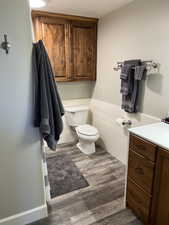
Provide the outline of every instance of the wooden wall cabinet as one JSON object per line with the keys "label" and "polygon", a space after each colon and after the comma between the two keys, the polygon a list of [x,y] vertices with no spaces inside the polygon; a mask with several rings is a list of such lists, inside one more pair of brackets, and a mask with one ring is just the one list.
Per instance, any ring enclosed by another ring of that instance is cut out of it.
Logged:
{"label": "wooden wall cabinet", "polygon": [[128,207],[132,209],[133,211],[140,219],[145,225],[169,225],[169,150],[163,149],[158,146],[139,137],[131,134],[130,136],[128,168],[127,187],[126,202]]}
{"label": "wooden wall cabinet", "polygon": [[36,41],[42,39],[48,52],[52,65],[55,75],[55,79],[58,81],[68,81],[91,80],[96,80],[96,60],[97,38],[97,19],[81,17],[61,15],[62,14],[44,13],[46,12],[33,11],[32,14],[33,21]]}
{"label": "wooden wall cabinet", "polygon": [[71,42],[72,50],[72,67],[73,71],[72,72],[74,79],[83,80],[95,80],[96,70],[96,42],[97,44],[96,35],[96,24],[85,22],[74,21],[71,26],[71,32],[72,44]]}

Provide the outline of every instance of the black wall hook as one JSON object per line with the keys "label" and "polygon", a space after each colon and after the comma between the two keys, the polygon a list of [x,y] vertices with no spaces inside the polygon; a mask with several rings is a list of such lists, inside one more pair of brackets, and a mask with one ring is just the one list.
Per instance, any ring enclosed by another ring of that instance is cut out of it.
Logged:
{"label": "black wall hook", "polygon": [[8,41],[6,33],[4,36],[4,41],[1,43],[0,48],[3,48],[1,49],[5,50],[6,54],[10,53],[9,52],[9,50],[11,47],[10,43]]}

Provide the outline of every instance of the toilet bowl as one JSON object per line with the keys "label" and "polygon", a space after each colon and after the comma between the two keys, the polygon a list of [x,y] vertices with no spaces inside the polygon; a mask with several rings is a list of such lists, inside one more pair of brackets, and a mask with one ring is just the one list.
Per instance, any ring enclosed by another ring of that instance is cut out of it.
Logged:
{"label": "toilet bowl", "polygon": [[77,146],[80,150],[82,152],[85,154],[89,155],[95,153],[95,142],[98,140],[99,136],[98,130],[93,126],[86,124],[78,126],[75,128],[79,139]]}
{"label": "toilet bowl", "polygon": [[79,140],[77,146],[80,150],[82,152],[85,154],[89,155],[94,153],[96,151],[95,148],[95,143],[99,137],[99,133],[97,129],[95,127],[88,124],[87,123],[89,115],[89,107],[85,105],[79,105],[75,106],[69,106],[65,107],[65,113],[66,111],[65,117],[66,115],[66,120],[68,124],[72,129],[73,130],[75,129],[76,132]]}

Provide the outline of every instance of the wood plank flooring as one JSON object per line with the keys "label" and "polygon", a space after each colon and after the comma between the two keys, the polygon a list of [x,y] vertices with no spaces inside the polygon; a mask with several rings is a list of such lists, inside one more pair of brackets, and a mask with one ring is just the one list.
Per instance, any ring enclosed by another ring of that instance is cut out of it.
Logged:
{"label": "wood plank flooring", "polygon": [[[97,152],[91,156],[87,156],[82,153],[75,146],[58,149],[57,151],[64,151],[64,153],[69,154],[74,162],[88,182],[89,186],[88,187],[71,192],[58,197],[51,200],[49,204],[49,217],[45,219],[32,224],[33,225],[106,225],[110,224],[119,225],[132,225],[141,224],[129,210],[126,210],[121,212],[120,211],[124,209],[124,199],[125,177],[125,166],[119,161],[101,148],[97,148]],[[48,151],[48,154],[55,154],[54,152]],[[121,218],[122,223],[117,218]],[[120,212],[122,214],[118,215],[119,211]],[[125,219],[125,214],[126,216],[126,222]]]}

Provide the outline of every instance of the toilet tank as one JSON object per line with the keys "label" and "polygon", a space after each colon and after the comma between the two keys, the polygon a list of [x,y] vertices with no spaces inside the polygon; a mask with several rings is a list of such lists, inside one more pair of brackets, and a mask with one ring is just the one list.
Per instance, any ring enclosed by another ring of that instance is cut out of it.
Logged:
{"label": "toilet tank", "polygon": [[88,119],[89,107],[85,105],[80,105],[76,106],[69,106],[65,107],[65,112],[66,120],[69,126],[74,127],[81,125],[86,124]]}

